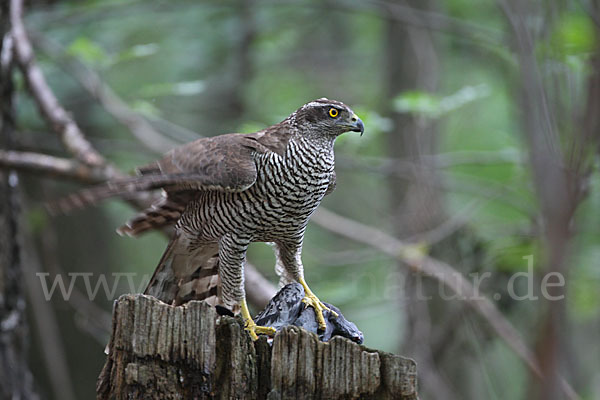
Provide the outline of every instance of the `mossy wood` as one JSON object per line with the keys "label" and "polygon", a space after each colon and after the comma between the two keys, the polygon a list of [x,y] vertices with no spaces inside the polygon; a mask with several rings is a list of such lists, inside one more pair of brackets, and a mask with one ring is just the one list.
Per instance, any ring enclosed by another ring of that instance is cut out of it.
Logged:
{"label": "mossy wood", "polygon": [[264,337],[253,343],[244,331],[241,320],[229,317],[219,317],[213,307],[203,302],[193,301],[178,307],[170,306],[149,296],[139,295],[124,295],[116,301],[113,317],[113,330],[107,360],[98,380],[97,389],[98,399],[417,399],[416,386],[416,366],[413,360],[367,348],[337,336],[327,343],[320,342],[316,335],[296,327],[287,327],[278,332],[270,346]]}

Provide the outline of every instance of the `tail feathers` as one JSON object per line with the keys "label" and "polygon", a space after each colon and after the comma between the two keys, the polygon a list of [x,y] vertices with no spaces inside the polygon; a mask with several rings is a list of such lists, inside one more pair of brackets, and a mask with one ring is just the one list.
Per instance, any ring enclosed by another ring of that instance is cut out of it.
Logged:
{"label": "tail feathers", "polygon": [[124,225],[116,230],[120,235],[137,236],[149,230],[156,229],[160,229],[176,223],[185,209],[186,205],[192,199],[193,194],[189,192],[176,193],[168,193],[156,203],[149,208],[143,211],[130,220]]}
{"label": "tail feathers", "polygon": [[214,306],[219,305],[221,284],[218,272],[218,257],[213,257],[207,261],[206,266],[201,266],[190,276],[188,280],[184,280],[180,282],[179,289],[174,303],[177,305],[193,300],[203,300]]}
{"label": "tail feathers", "polygon": [[109,198],[118,196],[125,197],[140,192],[155,190],[160,188],[177,190],[196,189],[202,189],[205,187],[200,183],[207,177],[196,173],[182,173],[178,174],[148,174],[110,181],[104,184],[77,192],[46,205],[52,214],[68,213],[76,209],[84,208]]}
{"label": "tail feathers", "polygon": [[174,251],[177,246],[178,239],[178,235],[175,235],[170,241],[157,266],[149,283],[144,292],[144,293],[152,296],[168,304],[171,304],[176,296],[178,285],[177,286],[178,279],[173,268],[173,261]]}
{"label": "tail feathers", "polygon": [[203,246],[190,252],[186,250],[177,234],[169,244],[159,263],[149,284],[144,293],[151,295],[166,303],[174,305],[180,305],[192,300],[203,300],[214,306],[221,305],[221,283],[218,273],[218,247],[215,243]]}
{"label": "tail feathers", "polygon": [[73,210],[80,209],[99,203],[101,201],[117,195],[121,192],[120,191],[116,191],[107,184],[102,185],[82,190],[46,204],[46,207],[52,215],[65,214],[72,212]]}

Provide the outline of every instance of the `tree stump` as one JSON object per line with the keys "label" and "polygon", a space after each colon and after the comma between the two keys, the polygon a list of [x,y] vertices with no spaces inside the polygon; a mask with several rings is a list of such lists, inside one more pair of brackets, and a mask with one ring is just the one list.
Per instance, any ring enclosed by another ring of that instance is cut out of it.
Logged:
{"label": "tree stump", "polygon": [[316,335],[295,326],[285,327],[274,336],[271,346],[265,336],[253,343],[245,331],[241,319],[218,315],[213,307],[195,300],[175,308],[146,295],[123,295],[116,301],[113,316],[113,325],[108,357],[97,383],[98,399],[357,399],[417,399],[416,365],[413,360],[364,347],[339,336],[326,343],[319,341]]}

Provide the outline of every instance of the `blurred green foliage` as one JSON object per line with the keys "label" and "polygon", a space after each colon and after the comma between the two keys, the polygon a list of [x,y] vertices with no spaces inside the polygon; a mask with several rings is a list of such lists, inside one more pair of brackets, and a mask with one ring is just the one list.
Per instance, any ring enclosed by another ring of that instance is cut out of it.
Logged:
{"label": "blurred green foliage", "polygon": [[[508,26],[494,3],[457,0],[436,3],[441,13],[482,28],[469,38],[443,29],[435,34],[439,86],[436,91],[411,89],[388,95],[386,77],[386,19],[359,2],[296,1],[283,3],[256,1],[244,12],[244,1],[204,2],[182,1],[92,0],[58,2],[29,9],[27,26],[63,45],[68,53],[92,68],[130,107],[145,116],[175,141],[191,141],[190,130],[200,136],[254,131],[279,121],[305,102],[323,96],[339,99],[351,105],[367,126],[363,139],[347,133],[336,144],[338,189],[323,202],[323,207],[388,232],[397,231],[390,214],[398,199],[390,199],[389,177],[367,166],[378,166],[390,157],[388,137],[398,133],[389,114],[393,112],[437,124],[436,171],[440,178],[445,216],[467,215],[452,247],[462,255],[451,263],[461,272],[492,271],[495,278],[481,289],[488,296],[502,292],[509,274],[528,269],[524,257],[534,254],[536,269],[544,264],[528,150],[523,142],[516,93],[517,60],[506,44],[492,42],[509,34]],[[305,274],[314,291],[325,301],[334,303],[365,333],[365,345],[396,352],[404,339],[406,323],[402,304],[404,272],[393,259],[310,224],[304,247]],[[123,202],[111,201],[87,215],[102,215],[102,219],[74,235],[72,228],[57,227],[64,271],[77,271],[92,258],[98,261],[98,272],[132,272],[151,274],[167,242],[161,234],[149,234],[137,240],[115,236],[113,230],[135,212]],[[600,356],[600,346],[585,329],[598,323],[600,304],[600,192],[600,177],[596,168],[589,183],[589,194],[577,212],[569,262],[568,314],[573,321],[572,328],[585,344],[583,351],[574,343],[574,358],[584,353]],[[526,398],[527,373],[521,362],[470,313],[459,311],[460,336],[449,345],[448,358],[473,365],[458,382],[457,393],[474,398]],[[60,69],[50,55],[38,54],[49,83],[100,151],[126,172],[157,157],[141,145],[79,86],[68,72]],[[563,98],[574,114],[585,99],[589,57],[597,46],[594,24],[580,7],[567,6],[539,45],[537,56],[544,67],[558,69],[572,86]],[[44,126],[33,103],[22,93],[17,104],[25,140],[51,153],[61,154],[60,147]],[[530,342],[536,336],[536,302],[497,302],[503,313]],[[250,248],[249,260],[275,283],[273,251],[262,243]],[[72,369],[73,380],[89,384],[76,386],[83,399],[91,397],[90,369]],[[580,371],[584,399],[597,395],[590,383],[596,371]],[[43,229],[49,218],[36,209],[27,216],[35,233]],[[56,196],[66,191],[62,185],[38,196]],[[68,334],[76,353],[81,332]],[[97,365],[102,360],[100,344],[91,352]],[[561,134],[568,135],[576,126],[561,125]],[[459,371],[442,370],[443,375],[456,377]],[[100,299],[98,303],[110,311],[110,301]],[[80,248],[75,253],[64,250],[71,245]],[[89,242],[105,243],[99,251]]]}

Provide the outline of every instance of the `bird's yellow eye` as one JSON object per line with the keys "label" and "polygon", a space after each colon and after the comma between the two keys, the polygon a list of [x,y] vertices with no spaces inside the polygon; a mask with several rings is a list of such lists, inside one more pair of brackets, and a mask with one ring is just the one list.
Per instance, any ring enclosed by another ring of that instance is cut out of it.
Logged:
{"label": "bird's yellow eye", "polygon": [[335,108],[333,108],[333,107],[329,109],[329,116],[333,118],[337,117],[339,115],[339,111]]}

